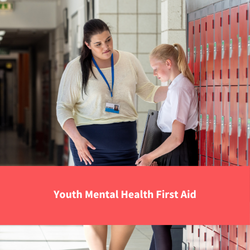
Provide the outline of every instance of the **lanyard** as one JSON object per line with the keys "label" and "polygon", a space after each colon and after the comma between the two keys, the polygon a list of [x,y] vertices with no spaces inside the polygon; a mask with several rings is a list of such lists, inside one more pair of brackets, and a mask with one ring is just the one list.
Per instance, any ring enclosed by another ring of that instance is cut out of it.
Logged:
{"label": "lanyard", "polygon": [[113,57],[113,53],[111,56],[111,65],[112,81],[112,91],[107,80],[103,73],[97,64],[93,56],[92,55],[92,59],[96,67],[101,75],[105,81],[108,87],[111,94],[111,97],[113,97],[113,93],[114,77],[114,68]]}

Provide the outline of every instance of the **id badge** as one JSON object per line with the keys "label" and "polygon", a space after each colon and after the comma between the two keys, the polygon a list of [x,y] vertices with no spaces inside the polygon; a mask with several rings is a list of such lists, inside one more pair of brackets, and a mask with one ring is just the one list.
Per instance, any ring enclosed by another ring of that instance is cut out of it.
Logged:
{"label": "id badge", "polygon": [[119,113],[120,107],[120,105],[118,104],[110,103],[106,103],[106,107],[105,110],[106,112]]}

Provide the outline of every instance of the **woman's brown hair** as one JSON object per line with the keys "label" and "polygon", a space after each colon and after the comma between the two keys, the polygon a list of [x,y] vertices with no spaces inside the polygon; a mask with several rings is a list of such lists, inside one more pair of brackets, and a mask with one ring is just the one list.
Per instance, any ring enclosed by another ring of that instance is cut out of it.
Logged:
{"label": "woman's brown hair", "polygon": [[169,59],[173,61],[177,66],[180,72],[186,77],[194,84],[194,78],[191,72],[187,63],[185,53],[181,45],[176,43],[177,44],[172,45],[166,44],[162,44],[153,49],[154,50],[150,53],[150,57],[154,57],[165,62],[165,61]]}

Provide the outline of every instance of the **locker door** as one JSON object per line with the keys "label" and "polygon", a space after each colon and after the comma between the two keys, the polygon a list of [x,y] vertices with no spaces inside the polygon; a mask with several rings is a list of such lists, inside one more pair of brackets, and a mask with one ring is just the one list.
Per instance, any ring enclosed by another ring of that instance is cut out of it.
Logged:
{"label": "locker door", "polygon": [[207,22],[206,26],[207,30],[206,35],[206,58],[205,58],[207,66],[207,85],[209,86],[213,86],[213,82],[214,74],[213,70],[214,68],[213,62],[214,50],[214,15],[208,15],[207,18]]}
{"label": "locker door", "polygon": [[228,166],[230,164],[228,162],[222,161],[222,166]]}
{"label": "locker door", "polygon": [[211,231],[211,229],[207,227],[207,248],[205,249],[209,250],[213,250],[214,239],[213,235],[214,237],[214,233],[212,229]]}
{"label": "locker door", "polygon": [[245,248],[246,248],[246,238],[247,226],[245,225],[238,225],[238,246]]}
{"label": "locker door", "polygon": [[214,159],[214,166],[220,166],[220,160],[216,159]]}
{"label": "locker door", "polygon": [[213,90],[213,86],[208,86],[207,89],[207,102],[206,127],[207,148],[207,156],[213,158],[213,97],[214,99]]}
{"label": "locker door", "polygon": [[220,250],[220,234],[215,232],[214,231],[213,240],[213,250]]}
{"label": "locker door", "polygon": [[249,250],[250,248],[250,225],[247,225],[247,250]]}
{"label": "locker door", "polygon": [[230,250],[228,248],[229,242],[227,238],[223,237],[221,239],[221,248],[219,249],[224,250]]}
{"label": "locker door", "polygon": [[213,158],[209,157],[207,157],[207,166],[213,166]]}
{"label": "locker door", "polygon": [[[221,101],[222,95],[221,90],[221,86],[215,86],[214,89],[214,112],[213,123],[214,141],[214,158],[219,161],[220,161],[221,157]],[[219,163],[218,167],[220,165]]]}
{"label": "locker door", "polygon": [[206,42],[207,24],[207,17],[203,17],[202,19],[201,17],[201,39],[200,50],[200,54],[201,70],[200,68],[201,74],[201,86],[206,86],[206,80],[207,76],[206,67]]}
{"label": "locker door", "polygon": [[194,243],[193,247],[195,247],[192,249],[200,249],[200,225],[194,225]]}
{"label": "locker door", "polygon": [[214,52],[215,50],[214,57],[214,84],[215,86],[219,85],[220,87],[221,83],[221,43],[222,36],[221,38],[222,24],[221,22],[222,20],[221,12],[217,12],[219,13],[215,13],[214,30]]}
{"label": "locker door", "polygon": [[193,58],[194,48],[194,21],[190,21],[188,25],[188,50],[187,59],[189,67],[192,73],[193,75],[194,73],[194,62]]}
{"label": "locker door", "polygon": [[238,67],[238,20],[238,7],[233,7],[235,8],[231,8],[230,27],[231,32],[230,43],[229,52],[230,56],[230,70],[229,74],[230,80],[230,85],[238,85],[238,73],[237,75]]}
{"label": "locker door", "polygon": [[232,242],[236,244],[237,244],[237,226],[235,225],[230,225],[229,228],[229,238],[230,242]]}
{"label": "locker door", "polygon": [[200,51],[200,30],[201,28],[200,19],[199,19],[195,21],[195,32],[194,37],[195,35],[194,46],[194,71],[195,85],[198,86],[200,85]]}
{"label": "locker door", "polygon": [[[228,162],[229,158],[228,156],[229,154],[229,87],[227,86],[223,86],[222,91],[222,113],[221,122],[221,126],[222,132],[221,130],[222,136],[222,160],[226,162]],[[227,164],[228,166],[228,163]]]}
{"label": "locker door", "polygon": [[239,39],[238,43],[239,49],[238,47],[239,57],[239,85],[242,86],[242,85],[246,86],[247,84],[247,60],[247,56],[248,40],[247,33],[248,15],[247,17],[248,4],[244,4],[239,6]]}
{"label": "locker door", "polygon": [[237,244],[233,242],[229,241],[229,250],[237,250]]}
{"label": "locker door", "polygon": [[237,110],[237,100],[238,90],[238,86],[231,86],[230,97],[230,111],[229,126],[230,144],[229,162],[237,165],[237,128],[238,123]]}
{"label": "locker door", "polygon": [[[214,225],[213,228],[214,232],[218,233],[219,234],[220,234],[221,228],[221,226],[219,225]],[[217,166],[219,166],[218,164]]]}
{"label": "locker door", "polygon": [[207,236],[207,230],[205,226],[201,225],[200,228],[200,250],[206,250]]}
{"label": "locker door", "polygon": [[206,156],[202,156],[201,154],[201,162],[200,166],[206,166]]}
{"label": "locker door", "polygon": [[228,238],[229,230],[229,225],[221,225],[221,235],[226,238]]}
{"label": "locker door", "polygon": [[246,149],[247,143],[247,116],[246,118],[247,112],[247,86],[239,86],[239,108],[238,127],[238,135],[239,139],[238,154],[239,165],[245,166],[247,163],[246,157],[247,155],[247,147]]}
{"label": "locker door", "polygon": [[194,243],[194,226],[192,225],[187,225],[187,249],[189,250],[193,250],[194,248],[193,249]]}
{"label": "locker door", "polygon": [[201,155],[206,156],[206,97],[207,99],[206,90],[206,86],[205,88],[204,86],[200,88],[200,96],[199,107],[200,131],[200,153]]}
{"label": "locker door", "polygon": [[221,53],[222,59],[222,84],[225,85],[229,85],[229,77],[228,73],[229,67],[229,29],[229,10],[225,10],[223,11],[222,22],[222,48],[221,46],[222,55]]}

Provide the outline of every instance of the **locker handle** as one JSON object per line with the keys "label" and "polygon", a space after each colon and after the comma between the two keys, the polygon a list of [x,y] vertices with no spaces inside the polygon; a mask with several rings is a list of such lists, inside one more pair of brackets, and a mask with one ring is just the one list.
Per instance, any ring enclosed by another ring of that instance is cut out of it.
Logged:
{"label": "locker handle", "polygon": [[239,21],[239,13],[237,11],[237,24]]}
{"label": "locker handle", "polygon": [[228,15],[228,24],[230,24],[230,15]]}
{"label": "locker handle", "polygon": [[212,92],[212,101],[214,101],[214,92]]}
{"label": "locker handle", "polygon": [[204,241],[206,241],[206,231],[204,234]]}
{"label": "locker handle", "polygon": [[212,21],[212,29],[214,29],[214,18]]}
{"label": "locker handle", "polygon": [[220,27],[222,27],[222,17],[220,17]]}
{"label": "locker handle", "polygon": [[246,10],[246,20],[248,20],[248,10]]}
{"label": "locker handle", "polygon": [[248,78],[248,68],[246,68],[246,78]]}
{"label": "locker handle", "polygon": [[247,241],[247,232],[245,232],[245,244]]}
{"label": "locker handle", "polygon": [[239,93],[237,91],[236,96],[236,102],[239,102]]}
{"label": "locker handle", "polygon": [[220,103],[222,100],[222,92],[220,92]]}
{"label": "locker handle", "polygon": [[198,229],[198,237],[200,237],[200,229]]}
{"label": "locker handle", "polygon": [[247,104],[248,102],[248,94],[246,92],[246,100],[245,98]]}
{"label": "locker handle", "polygon": [[238,239],[238,228],[236,228],[236,236]]}
{"label": "locker handle", "polygon": [[211,239],[211,244],[213,247],[213,236]]}

